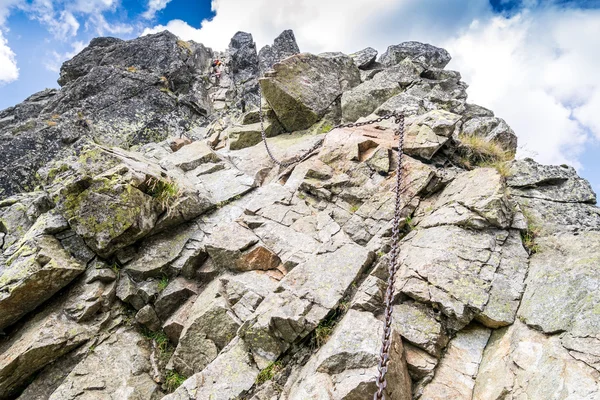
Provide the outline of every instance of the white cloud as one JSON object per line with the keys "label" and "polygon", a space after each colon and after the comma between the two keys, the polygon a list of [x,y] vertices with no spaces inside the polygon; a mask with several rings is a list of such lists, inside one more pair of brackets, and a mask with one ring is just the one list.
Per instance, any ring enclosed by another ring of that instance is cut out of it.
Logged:
{"label": "white cloud", "polygon": [[51,51],[49,56],[44,62],[45,68],[53,72],[58,73],[63,62],[72,58],[77,54],[83,50],[88,44],[81,41],[76,41],[71,44],[72,50],[68,52],[64,53],[60,53],[56,51]]}
{"label": "white cloud", "polygon": [[25,1],[23,0],[0,0],[0,26],[3,26],[5,24],[6,20],[9,15],[10,11],[11,8],[19,6]]}
{"label": "white cloud", "polygon": [[106,35],[107,33],[115,35],[132,33],[134,29],[132,25],[120,23],[109,23],[100,12],[97,14],[91,15],[86,24],[86,30],[93,26],[97,35],[102,36]]}
{"label": "white cloud", "polygon": [[386,46],[408,40],[442,41],[449,32],[468,25],[474,17],[491,12],[487,0],[466,0],[459,2],[451,2],[436,0],[327,0],[305,0],[301,1],[283,0],[212,0],[212,9],[216,14],[212,20],[204,20],[201,27],[195,28],[182,21],[172,20],[165,26],[161,25],[145,30],[143,34],[152,33],[167,29],[186,40],[194,40],[216,49],[223,49],[228,46],[230,38],[238,31],[250,32],[259,46],[272,43],[273,39],[285,29],[293,29],[301,50],[316,53],[333,50],[351,52],[370,45],[384,51]]}
{"label": "white cloud", "polygon": [[146,29],[143,35],[168,29],[185,40],[193,40],[219,50],[226,48],[232,35],[239,30],[252,33],[259,48],[270,43],[283,29],[293,29],[301,50],[316,53],[327,51],[343,51],[348,53],[370,45],[384,52],[388,45],[413,40],[431,43],[448,49],[454,58],[449,67],[458,70],[469,85],[469,101],[488,107],[511,125],[519,137],[520,156],[533,155],[538,161],[546,163],[568,163],[581,167],[578,158],[591,137],[590,132],[600,139],[600,75],[596,71],[600,61],[600,10],[578,11],[572,8],[555,6],[559,1],[544,2],[532,1],[521,3],[532,10],[507,18],[494,15],[487,0],[446,1],[436,0],[356,0],[338,1],[308,0],[301,1],[265,0],[212,0],[212,9],[216,14],[213,19],[203,21],[201,27],[195,28],[180,20]]}
{"label": "white cloud", "polygon": [[19,76],[19,69],[18,69],[14,53],[8,45],[7,41],[4,37],[2,32],[0,29],[0,85],[2,84],[11,82],[17,80]]}
{"label": "white cloud", "polygon": [[120,2],[116,0],[78,0],[73,3],[65,7],[70,10],[75,12],[79,12],[87,14],[93,14],[109,10],[114,10]]}
{"label": "white cloud", "polygon": [[147,11],[142,14],[142,17],[146,19],[153,19],[158,11],[163,10],[171,0],[148,0],[148,7]]}
{"label": "white cloud", "polygon": [[521,156],[532,155],[541,163],[568,163],[581,168],[578,157],[583,151],[585,144],[591,139],[588,132],[592,131],[600,139],[600,76],[595,72],[600,62],[600,12],[548,8],[522,13],[511,18],[495,17],[490,20],[473,23],[469,29],[458,37],[448,42],[446,46],[454,57],[449,67],[459,70],[469,85],[469,100],[492,109],[499,116],[507,120],[519,138]]}

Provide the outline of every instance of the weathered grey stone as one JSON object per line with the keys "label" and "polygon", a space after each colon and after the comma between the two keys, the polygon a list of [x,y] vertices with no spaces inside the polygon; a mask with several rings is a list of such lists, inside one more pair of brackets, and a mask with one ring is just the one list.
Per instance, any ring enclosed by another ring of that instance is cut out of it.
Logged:
{"label": "weathered grey stone", "polygon": [[191,297],[168,318],[163,325],[163,330],[169,339],[173,344],[177,345],[182,332],[189,317],[190,312],[197,297],[196,295]]}
{"label": "weathered grey stone", "polygon": [[201,371],[216,358],[219,353],[235,336],[241,322],[230,309],[225,298],[223,298],[219,292],[222,286],[220,280],[215,280],[199,295],[189,312],[189,317],[182,332],[176,349],[169,363],[174,369],[186,376],[190,376]]}
{"label": "weathered grey stone", "polygon": [[71,230],[68,230],[55,235],[55,236],[60,242],[64,249],[71,253],[74,258],[81,263],[86,265],[96,257],[96,254],[89,248],[81,237]]}
{"label": "weathered grey stone", "polygon": [[436,318],[430,308],[418,303],[403,303],[398,305],[394,306],[392,315],[393,327],[400,335],[411,343],[425,350],[438,358],[448,342],[449,338],[442,324]]}
{"label": "weathered grey stone", "polygon": [[190,171],[205,163],[221,161],[220,160],[219,156],[215,153],[202,141],[197,141],[183,147],[178,151],[167,156],[160,161],[160,165],[166,168],[173,166],[177,167],[185,171]]}
{"label": "weathered grey stone", "polygon": [[17,390],[36,372],[65,354],[89,340],[95,332],[88,327],[71,320],[58,311],[51,311],[37,316],[32,320],[16,335],[0,345],[0,388],[0,398],[10,398],[17,394]]}
{"label": "weathered grey stone", "polygon": [[506,228],[510,227],[513,221],[513,211],[504,182],[504,178],[493,168],[478,168],[472,171],[459,174],[443,191],[434,205],[434,211],[419,224],[424,228],[445,225],[455,225],[478,229],[491,227]]}
{"label": "weathered grey stone", "polygon": [[517,136],[504,120],[496,117],[475,117],[468,120],[462,125],[462,134],[466,135],[479,136],[486,138],[489,141],[494,141],[501,144],[507,151],[516,152],[517,146]]}
{"label": "weathered grey stone", "polygon": [[236,337],[228,347],[223,350],[219,356],[202,371],[190,377],[173,393],[164,397],[163,400],[185,400],[200,399],[231,400],[238,399],[240,395],[252,387],[260,371],[256,367],[248,351],[247,345],[240,339]]}
{"label": "weathered grey stone", "polygon": [[[29,230],[34,224],[39,216],[49,210],[52,206],[46,194],[42,192],[34,192],[26,194],[22,194],[0,201],[0,230],[4,235],[4,242],[1,249],[6,250],[22,239]],[[58,232],[44,232],[53,234]]]}
{"label": "weathered grey stone", "polygon": [[421,349],[407,342],[403,342],[406,356],[408,371],[411,377],[415,382],[426,377],[432,377],[435,369],[438,363],[438,359]]}
{"label": "weathered grey stone", "polygon": [[259,242],[259,238],[251,231],[242,227],[237,223],[230,223],[220,227],[208,238],[205,246],[206,250],[215,263],[217,267],[226,270],[237,270],[244,267],[241,260],[244,252]]}
{"label": "weathered grey stone", "polygon": [[177,277],[167,285],[167,286],[160,294],[154,303],[154,307],[157,315],[161,320],[165,320],[181,305],[191,296],[198,294],[199,290],[197,284],[182,277]]}
{"label": "weathered grey stone", "polygon": [[423,64],[426,67],[432,67],[443,68],[450,62],[451,58],[449,54],[446,50],[427,44],[416,42],[406,42],[396,45],[389,46],[386,52],[381,55],[379,61],[386,66],[391,66],[399,63],[405,59],[413,60]]}
{"label": "weathered grey stone", "polygon": [[371,79],[351,89],[344,92],[342,96],[342,116],[344,121],[355,122],[359,117],[364,117],[370,114],[387,100],[393,96],[401,92],[405,87],[418,78],[423,69],[409,60],[406,60],[397,65],[383,71],[375,76]]}
{"label": "weathered grey stone", "polygon": [[598,378],[598,372],[583,362],[574,359],[560,343],[560,337],[550,336],[529,328],[518,320],[512,326],[494,331],[484,354],[475,383],[473,398],[484,400],[497,400],[519,396],[525,396],[531,399],[594,399],[600,395],[600,384]]}
{"label": "weathered grey stone", "polygon": [[142,298],[138,292],[138,288],[135,284],[126,273],[121,273],[117,286],[116,295],[123,302],[131,304],[136,310],[139,310],[145,306],[146,302]]}
{"label": "weathered grey stone", "polygon": [[112,281],[108,279],[103,280],[97,279],[98,275],[94,271],[103,271],[89,268],[69,294],[69,298],[63,306],[64,312],[68,317],[81,323],[92,319],[101,310],[105,311],[109,310],[115,298],[116,288],[116,283],[114,283],[114,272],[106,268],[102,270],[113,272]]}
{"label": "weathered grey stone", "polygon": [[360,75],[351,58],[347,57],[326,58],[304,53],[290,57],[275,65],[273,72],[268,72],[260,82],[265,98],[276,114],[279,120],[286,130],[290,132],[308,128],[323,117],[334,100],[342,93],[360,83]]}
{"label": "weathered grey stone", "polygon": [[454,226],[441,226],[427,229],[418,229],[412,232],[403,240],[400,253],[401,266],[396,283],[396,293],[403,293],[421,302],[436,304],[445,315],[454,323],[457,330],[464,326],[475,317],[489,327],[495,327],[507,325],[513,322],[524,287],[524,281],[527,269],[527,254],[521,243],[520,235],[514,231],[508,232],[492,230],[470,231]]}
{"label": "weathered grey stone", "polygon": [[423,99],[417,96],[404,92],[390,98],[378,107],[374,112],[375,115],[380,116],[396,113],[400,113],[409,116],[424,114],[428,109]]}
{"label": "weathered grey stone", "polygon": [[[206,193],[197,189],[182,175],[175,174],[164,178],[162,169],[139,156],[123,151],[100,147],[81,154],[77,168],[79,172],[65,184],[55,183],[61,188],[54,193],[60,211],[67,219],[74,231],[83,238],[90,247],[101,256],[108,257],[116,251],[133,243],[151,232],[156,232],[175,224],[189,220],[208,210],[213,206]],[[109,170],[98,173],[103,167]]]}
{"label": "weathered grey stone", "polygon": [[535,241],[539,248],[537,253],[531,258],[528,276],[526,282],[527,286],[518,315],[523,322],[546,333],[565,332],[561,342],[576,359],[581,359],[597,369],[600,365],[598,361],[600,356],[600,338],[597,334],[600,330],[600,317],[597,311],[600,300],[598,289],[600,282],[598,270],[600,251],[600,233],[594,232],[576,234],[566,234],[539,238]]}
{"label": "weathered grey stone", "polygon": [[[261,124],[259,122],[251,124],[231,127],[232,128],[227,129],[226,133],[229,140],[228,142],[230,150],[239,150],[244,148],[253,146],[261,142],[262,138],[261,133]],[[266,136],[271,137],[278,135],[283,131],[281,125],[275,121],[266,120],[263,124]]]}
{"label": "weathered grey stone", "polygon": [[76,277],[84,271],[85,267],[68,254],[54,237],[47,235],[42,235],[22,243],[16,252],[10,256],[0,270],[0,329],[7,327],[48,299],[68,284]]}
{"label": "weathered grey stone", "polygon": [[262,301],[267,296],[275,290],[277,286],[277,281],[271,278],[266,274],[256,271],[252,271],[241,274],[230,275],[220,278],[223,285],[223,293],[232,309],[239,319],[243,321],[248,320]]}
{"label": "weathered grey stone", "polygon": [[[384,325],[371,314],[357,311],[351,309],[341,321],[328,341],[310,361],[304,367],[295,381],[289,388],[285,388],[281,399],[290,400],[296,400],[312,398],[335,400],[349,399],[356,400],[371,397],[377,388],[375,382],[377,373],[376,366],[378,359],[380,344],[376,338],[380,335]],[[408,374],[404,352],[400,337],[394,333],[390,350],[391,360],[388,366],[387,387],[385,392],[386,398],[397,400],[407,400],[411,398],[410,379]]]}
{"label": "weathered grey stone", "polygon": [[427,159],[431,159],[436,152],[448,141],[455,129],[456,124],[460,120],[460,116],[443,110],[435,110],[427,113],[416,118],[406,131],[406,136],[404,149],[408,155],[415,155]]}
{"label": "weathered grey stone", "polygon": [[201,183],[199,187],[203,188],[209,192],[211,200],[217,207],[221,207],[226,204],[239,198],[252,190],[256,186],[255,179],[234,168],[227,168],[207,175],[202,175],[200,178]]}
{"label": "weathered grey stone", "polygon": [[431,382],[425,386],[420,398],[425,399],[460,399],[469,400],[473,399],[473,389],[475,385],[475,381],[485,348],[492,330],[474,324],[457,333],[457,336],[450,341],[447,352],[445,353],[436,370],[435,376]]}
{"label": "weathered grey stone", "polygon": [[121,328],[87,354],[86,358],[74,368],[61,386],[53,392],[49,399],[56,400],[70,400],[95,396],[99,398],[117,398],[126,400],[143,399],[150,399],[159,394],[159,387],[151,377],[150,349],[145,344],[142,336],[130,328]]}
{"label": "weathered grey stone", "polygon": [[358,290],[352,301],[351,308],[354,309],[376,313],[382,309],[383,305],[384,295],[386,288],[386,282],[376,276],[370,275],[361,285]]}
{"label": "weathered grey stone", "polygon": [[596,196],[592,189],[590,184],[584,179],[578,177],[574,168],[565,165],[557,166],[550,166],[542,165],[529,158],[522,160],[516,160],[512,162],[507,183],[511,188],[512,193],[520,197],[560,202],[573,203],[577,202],[595,204],[596,202]]}
{"label": "weathered grey stone", "polygon": [[63,87],[59,90],[51,89],[35,94],[20,104],[0,112],[0,121],[12,116],[12,122],[1,129],[2,143],[0,147],[0,184],[4,197],[13,193],[30,190],[35,185],[35,172],[49,161],[79,146],[82,139],[92,138],[111,145],[128,146],[164,140],[170,132],[176,135],[184,131],[186,125],[203,123],[212,111],[212,104],[204,87],[203,70],[209,66],[212,52],[200,44],[180,41],[174,34],[165,31],[127,41],[111,38],[96,38],[81,52],[63,65],[59,81]]}
{"label": "weathered grey stone", "polygon": [[352,58],[359,69],[366,69],[372,65],[375,61],[376,57],[378,53],[375,49],[369,47],[349,55]]}
{"label": "weathered grey stone", "polygon": [[[253,319],[245,323],[240,330],[240,334],[248,344],[259,367],[264,368],[269,362],[273,361],[294,342],[306,336],[327,315],[328,311],[336,306],[349,286],[372,260],[372,254],[357,245],[346,245],[331,253],[317,255],[297,266],[280,282],[280,288],[266,298],[257,308]],[[327,269],[323,270],[322,265],[328,265]]]}
{"label": "weathered grey stone", "polygon": [[145,326],[152,331],[158,330],[161,326],[160,321],[156,314],[153,307],[148,304],[141,309],[137,312],[135,318],[138,323]]}
{"label": "weathered grey stone", "polygon": [[150,237],[144,240],[132,259],[124,268],[130,276],[137,280],[144,280],[150,278],[159,278],[166,274],[169,266],[182,252],[187,242],[191,239],[198,229],[195,224],[185,224]]}
{"label": "weathered grey stone", "polygon": [[47,400],[53,392],[60,386],[71,371],[85,356],[87,352],[87,347],[83,345],[68,353],[45,367],[36,374],[35,378],[23,391],[17,399],[20,400]]}
{"label": "weathered grey stone", "polygon": [[600,210],[596,205],[577,203],[567,203],[557,202],[532,198],[525,198],[516,196],[515,198],[519,204],[528,214],[528,218],[532,227],[539,230],[538,234],[543,235],[551,234],[557,232],[563,232],[574,233],[582,231],[596,231],[600,230]]}
{"label": "weathered grey stone", "polygon": [[300,53],[299,47],[296,42],[294,34],[292,30],[284,30],[274,41],[273,46],[266,45],[259,51],[258,55],[260,72],[264,75],[265,72],[270,70],[274,64],[279,62],[284,59],[293,55]]}

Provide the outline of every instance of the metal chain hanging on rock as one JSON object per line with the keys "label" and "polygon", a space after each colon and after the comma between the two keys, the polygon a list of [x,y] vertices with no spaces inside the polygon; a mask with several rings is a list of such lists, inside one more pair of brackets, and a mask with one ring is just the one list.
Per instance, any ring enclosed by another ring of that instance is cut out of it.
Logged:
{"label": "metal chain hanging on rock", "polygon": [[[338,124],[326,133],[338,128],[358,127],[378,123],[393,117],[398,126],[395,131],[398,135],[398,162],[396,173],[395,191],[396,195],[392,234],[392,247],[390,253],[390,261],[388,267],[388,279],[384,302],[385,306],[384,317],[384,325],[378,370],[378,375],[376,379],[377,390],[373,395],[373,400],[381,400],[385,398],[384,391],[387,386],[386,375],[390,358],[392,310],[392,305],[396,273],[398,269],[398,245],[400,237],[401,205],[400,189],[402,178],[402,162],[404,135],[404,114],[392,113],[373,120],[357,123]],[[274,163],[284,168],[305,160],[323,144],[324,139],[317,140],[315,144],[307,151],[301,155],[284,162],[277,159],[269,148],[263,122],[262,101],[261,92],[259,88],[259,114],[262,140],[269,156]]]}

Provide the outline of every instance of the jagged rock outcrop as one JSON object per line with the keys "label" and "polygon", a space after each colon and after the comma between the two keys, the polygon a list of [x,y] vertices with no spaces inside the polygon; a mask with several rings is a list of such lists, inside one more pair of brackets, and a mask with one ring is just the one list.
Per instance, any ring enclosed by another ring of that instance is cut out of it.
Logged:
{"label": "jagged rock outcrop", "polygon": [[[61,89],[41,92],[0,114],[0,161],[3,175],[22,165],[23,174],[2,182],[0,197],[0,394],[0,399],[271,400],[360,400],[373,397],[383,325],[383,311],[395,209],[399,206],[399,266],[395,282],[386,399],[595,399],[600,397],[600,343],[599,294],[600,214],[591,186],[569,166],[543,166],[530,159],[507,161],[517,149],[517,136],[504,121],[485,108],[467,102],[466,86],[458,72],[443,69],[451,58],[445,50],[415,41],[391,46],[375,63],[376,51],[369,48],[349,56],[340,53],[300,54],[292,32],[286,31],[258,53],[250,33],[238,32],[225,52],[215,52],[164,32],[129,41],[100,37],[61,68]],[[397,121],[388,118],[372,124],[330,130],[341,121],[363,122],[400,111],[406,118],[403,159],[398,159]],[[258,107],[259,78],[263,93],[264,124],[271,154],[285,162],[312,149],[305,160],[283,169],[271,161],[262,142]],[[139,137],[141,127],[129,128],[138,105],[142,124],[153,124],[162,135]],[[219,82],[208,72],[212,58],[224,61]],[[402,172],[398,202],[394,190],[398,165]],[[36,190],[22,186],[35,176]],[[109,143],[92,143],[91,137],[107,139]],[[107,145],[127,143],[127,150]]]}
{"label": "jagged rock outcrop", "polygon": [[262,76],[273,67],[274,64],[279,62],[286,58],[301,53],[296,41],[294,34],[292,30],[285,30],[275,39],[272,46],[266,45],[258,52],[259,64],[259,68]]}
{"label": "jagged rock outcrop", "polygon": [[62,66],[59,81],[61,89],[41,92],[29,98],[23,103],[0,112],[0,183],[2,197],[21,191],[30,191],[36,184],[35,171],[57,155],[64,155],[63,150],[78,146],[82,138],[92,138],[97,142],[124,147],[163,140],[206,122],[213,109],[204,85],[213,52],[200,44],[182,41],[168,31],[128,41],[112,38],[99,38],[94,40],[80,53]]}

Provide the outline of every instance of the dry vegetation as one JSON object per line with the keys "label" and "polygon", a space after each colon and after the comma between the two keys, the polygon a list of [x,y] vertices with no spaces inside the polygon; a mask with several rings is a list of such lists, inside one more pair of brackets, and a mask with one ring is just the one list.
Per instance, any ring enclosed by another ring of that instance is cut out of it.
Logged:
{"label": "dry vegetation", "polygon": [[473,135],[460,135],[459,139],[462,145],[459,147],[460,163],[469,170],[476,167],[493,167],[504,177],[508,176],[510,168],[507,162],[514,159],[514,153],[508,151],[499,143],[495,141],[488,141],[484,137]]}

